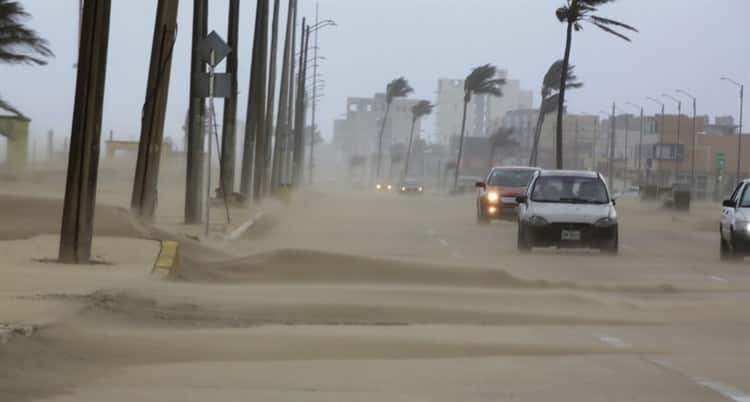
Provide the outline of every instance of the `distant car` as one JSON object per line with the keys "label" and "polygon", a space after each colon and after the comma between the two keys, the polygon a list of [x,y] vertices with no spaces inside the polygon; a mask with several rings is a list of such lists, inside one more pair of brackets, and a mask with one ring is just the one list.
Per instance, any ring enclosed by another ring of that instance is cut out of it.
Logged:
{"label": "distant car", "polygon": [[750,179],[745,179],[738,184],[728,199],[723,201],[720,223],[720,257],[722,261],[727,261],[738,260],[750,255]]}
{"label": "distant car", "polygon": [[540,169],[529,167],[493,167],[484,180],[476,183],[478,189],[476,204],[477,220],[478,224],[486,224],[495,219],[517,219],[517,208],[516,197],[525,193],[530,182],[534,175]]}
{"label": "distant car", "polygon": [[410,194],[419,195],[423,194],[424,188],[421,182],[414,179],[406,179],[399,185],[397,189],[400,194]]}
{"label": "distant car", "polygon": [[528,195],[521,195],[517,197],[519,208],[517,247],[522,252],[528,251],[535,247],[586,247],[598,249],[615,256],[619,250],[618,219],[614,200],[611,196],[605,182],[599,173],[583,171],[543,170],[534,176],[529,186]]}
{"label": "distant car", "polygon": [[393,185],[388,183],[382,182],[384,183],[378,182],[375,187],[376,190],[379,191],[390,191],[393,189]]}

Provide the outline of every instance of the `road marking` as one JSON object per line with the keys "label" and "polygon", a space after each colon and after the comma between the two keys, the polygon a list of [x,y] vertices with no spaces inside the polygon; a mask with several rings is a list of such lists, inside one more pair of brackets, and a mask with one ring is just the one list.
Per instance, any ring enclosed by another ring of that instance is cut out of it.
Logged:
{"label": "road marking", "polygon": [[449,246],[448,245],[448,242],[444,239],[439,239],[440,244],[445,247]]}
{"label": "road marking", "polygon": [[608,345],[617,349],[626,349],[631,347],[631,345],[616,337],[605,335],[597,335],[593,335],[602,342]]}
{"label": "road marking", "polygon": [[436,230],[432,228],[428,228],[426,232],[428,236],[432,237],[436,235]]}
{"label": "road marking", "polygon": [[739,402],[750,402],[750,395],[746,394],[742,391],[738,389],[718,382],[696,377],[691,378],[691,379],[702,386],[720,394],[725,397],[734,401]]}
{"label": "road marking", "polygon": [[715,281],[726,283],[729,283],[730,281],[724,278],[717,276],[710,276],[710,280],[711,279]]}
{"label": "road marking", "polygon": [[452,252],[451,255],[452,258],[457,259],[462,259],[465,257],[460,253],[456,252]]}

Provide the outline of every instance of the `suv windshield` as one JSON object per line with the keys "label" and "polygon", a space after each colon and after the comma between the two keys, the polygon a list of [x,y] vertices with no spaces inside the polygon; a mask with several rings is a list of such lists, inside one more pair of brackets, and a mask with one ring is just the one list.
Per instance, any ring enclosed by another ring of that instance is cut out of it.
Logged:
{"label": "suv windshield", "polygon": [[570,176],[544,176],[539,178],[535,181],[531,196],[532,201],[543,202],[570,203],[583,203],[602,204],[610,202],[605,186],[602,181],[598,178]]}
{"label": "suv windshield", "polygon": [[530,181],[534,174],[535,170],[513,169],[496,169],[498,170],[493,170],[488,181],[488,185],[494,186],[513,187],[526,187]]}

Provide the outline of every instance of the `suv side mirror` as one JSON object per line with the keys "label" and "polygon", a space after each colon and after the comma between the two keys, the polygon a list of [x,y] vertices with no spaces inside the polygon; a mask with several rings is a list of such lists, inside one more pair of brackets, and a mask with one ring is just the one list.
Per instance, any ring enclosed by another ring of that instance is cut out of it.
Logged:
{"label": "suv side mirror", "polygon": [[479,181],[475,183],[475,187],[477,188],[486,189],[486,184],[483,182]]}
{"label": "suv side mirror", "polygon": [[528,196],[526,195],[518,195],[516,198],[516,202],[519,204],[526,204],[528,201]]}
{"label": "suv side mirror", "polygon": [[725,207],[730,208],[734,208],[736,207],[736,203],[734,201],[730,200],[724,200],[722,204],[724,208]]}
{"label": "suv side mirror", "polygon": [[613,206],[616,206],[617,202],[617,197],[613,197],[615,196],[611,197],[611,201]]}

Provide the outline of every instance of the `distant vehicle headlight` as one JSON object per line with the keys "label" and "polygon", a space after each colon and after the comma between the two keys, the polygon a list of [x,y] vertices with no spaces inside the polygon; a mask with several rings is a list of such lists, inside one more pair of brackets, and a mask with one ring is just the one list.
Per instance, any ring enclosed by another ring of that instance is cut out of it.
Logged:
{"label": "distant vehicle headlight", "polygon": [[617,220],[611,217],[605,217],[596,221],[595,224],[596,227],[609,227],[613,226],[617,224]]}
{"label": "distant vehicle headlight", "polygon": [[418,190],[420,192],[424,191],[423,190],[423,187],[419,187]]}
{"label": "distant vehicle headlight", "polygon": [[500,195],[496,192],[489,192],[486,197],[489,202],[494,203],[498,202],[500,198]]}
{"label": "distant vehicle headlight", "polygon": [[379,183],[378,185],[377,183],[376,188],[378,190],[382,189],[382,187]]}
{"label": "distant vehicle headlight", "polygon": [[403,187],[400,188],[402,189],[400,190],[405,192],[406,191],[406,187],[401,186]]}
{"label": "distant vehicle headlight", "polygon": [[534,215],[529,220],[529,224],[533,226],[545,226],[549,224],[549,222],[544,218],[540,216]]}
{"label": "distant vehicle headlight", "polygon": [[390,190],[392,189],[392,185],[387,185],[387,189]]}

